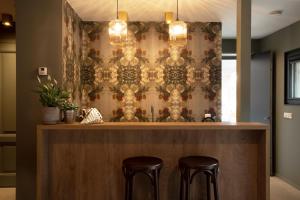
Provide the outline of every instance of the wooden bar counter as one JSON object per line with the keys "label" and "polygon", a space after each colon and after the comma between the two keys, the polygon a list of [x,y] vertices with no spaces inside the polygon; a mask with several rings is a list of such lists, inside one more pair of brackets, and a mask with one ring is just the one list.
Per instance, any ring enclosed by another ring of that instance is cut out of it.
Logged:
{"label": "wooden bar counter", "polygon": [[[52,125],[38,125],[37,130],[37,200],[124,200],[124,178],[122,172],[122,160],[128,157],[144,155],[160,157],[164,161],[164,165],[160,175],[160,194],[161,200],[179,200],[179,186],[180,178],[177,165],[179,157],[191,155],[201,155],[212,156],[218,159],[220,163],[219,186],[221,200],[269,200],[269,131],[268,126],[256,123],[236,123],[232,124],[222,123],[124,123],[106,123],[95,125],[66,124]],[[149,200],[153,197],[151,185],[147,178],[143,174],[136,176],[134,184],[134,200]],[[191,200],[204,199],[206,189],[205,180],[201,175],[192,183]]]}

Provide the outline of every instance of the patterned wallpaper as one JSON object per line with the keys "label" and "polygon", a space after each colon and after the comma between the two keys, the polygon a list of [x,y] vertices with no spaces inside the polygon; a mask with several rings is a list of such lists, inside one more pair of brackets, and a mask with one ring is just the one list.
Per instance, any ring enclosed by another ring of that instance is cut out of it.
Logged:
{"label": "patterned wallpaper", "polygon": [[[82,22],[70,6],[66,3],[64,14],[64,25],[63,29],[64,39],[63,51],[64,55],[63,71],[64,85],[72,94],[73,100],[79,103],[81,107],[97,107],[103,115],[105,121],[197,121],[201,121],[205,113],[210,113],[220,118],[221,106],[221,23],[205,23],[197,22],[188,24],[188,47],[183,49],[168,47],[168,27],[165,23],[153,22],[129,22],[129,32],[127,44],[121,48],[110,46],[108,38],[108,22]],[[151,111],[153,111],[153,119]]]}
{"label": "patterned wallpaper", "polygon": [[80,78],[81,58],[81,38],[82,40],[81,32],[81,28],[80,28],[82,21],[72,8],[67,1],[64,1],[63,20],[63,25],[62,29],[63,35],[62,40],[63,48],[62,52],[63,52],[62,60],[63,58],[63,73],[62,71],[63,79],[62,77],[64,87],[71,93],[74,101],[80,104],[79,93]]}

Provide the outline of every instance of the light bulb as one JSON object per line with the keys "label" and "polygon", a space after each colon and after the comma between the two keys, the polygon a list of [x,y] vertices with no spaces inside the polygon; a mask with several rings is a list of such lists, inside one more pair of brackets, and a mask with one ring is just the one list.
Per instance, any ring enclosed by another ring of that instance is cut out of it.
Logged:
{"label": "light bulb", "polygon": [[119,34],[118,33],[120,34],[122,30],[122,24],[120,23],[115,23],[113,27],[112,28],[115,34]]}
{"label": "light bulb", "polygon": [[6,26],[11,26],[11,23],[9,22],[3,22],[3,25]]}
{"label": "light bulb", "polygon": [[177,35],[181,34],[185,34],[184,33],[185,30],[183,26],[179,25],[175,25],[172,30],[173,34]]}

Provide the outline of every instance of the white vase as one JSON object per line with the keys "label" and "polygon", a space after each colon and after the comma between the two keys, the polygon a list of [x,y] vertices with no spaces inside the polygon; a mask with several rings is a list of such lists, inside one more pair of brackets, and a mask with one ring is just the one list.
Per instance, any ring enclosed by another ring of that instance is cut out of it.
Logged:
{"label": "white vase", "polygon": [[57,124],[58,120],[59,122],[60,116],[60,111],[58,107],[44,107],[43,110],[43,120],[42,120],[44,124]]}
{"label": "white vase", "polygon": [[74,113],[75,113],[74,110],[68,110],[64,111],[64,120],[66,123],[70,123],[69,124],[74,122],[74,116],[75,118]]}

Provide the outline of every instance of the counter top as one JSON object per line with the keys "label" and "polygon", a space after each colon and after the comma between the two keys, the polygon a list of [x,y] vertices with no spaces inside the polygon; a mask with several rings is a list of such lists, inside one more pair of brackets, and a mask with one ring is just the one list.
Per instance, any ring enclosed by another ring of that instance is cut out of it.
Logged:
{"label": "counter top", "polygon": [[83,125],[79,123],[69,124],[45,125],[38,125],[37,128],[41,130],[88,130],[111,129],[115,130],[122,129],[132,129],[155,130],[159,129],[168,130],[174,130],[181,129],[188,130],[194,130],[203,129],[207,130],[211,129],[218,130],[235,130],[233,129],[240,130],[266,130],[270,128],[267,124],[248,122],[227,123],[221,122],[105,122],[100,124],[87,125]]}

